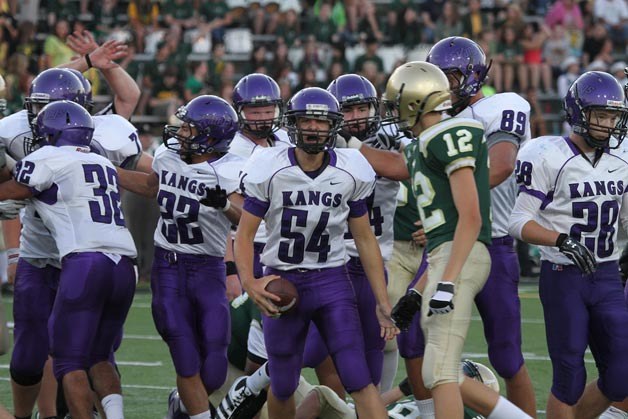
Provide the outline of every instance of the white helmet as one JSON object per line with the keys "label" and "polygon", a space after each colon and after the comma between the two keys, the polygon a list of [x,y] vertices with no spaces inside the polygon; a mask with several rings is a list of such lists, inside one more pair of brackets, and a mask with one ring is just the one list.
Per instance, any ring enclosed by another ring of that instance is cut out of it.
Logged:
{"label": "white helmet", "polygon": [[468,359],[462,361],[461,364],[462,371],[466,376],[481,382],[486,385],[490,388],[499,393],[500,389],[499,383],[497,378],[493,371],[486,366],[478,362],[472,361]]}

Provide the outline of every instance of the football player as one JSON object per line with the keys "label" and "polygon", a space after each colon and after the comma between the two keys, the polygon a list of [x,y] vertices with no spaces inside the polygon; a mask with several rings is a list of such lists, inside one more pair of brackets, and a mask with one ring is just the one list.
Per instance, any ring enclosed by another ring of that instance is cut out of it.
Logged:
{"label": "football player", "polygon": [[[108,364],[111,353],[132,302],[135,288],[135,278],[132,260],[136,255],[134,243],[126,227],[119,205],[120,199],[116,171],[112,162],[89,151],[94,129],[93,119],[82,106],[73,102],[62,100],[47,104],[32,122],[35,139],[40,148],[17,162],[15,178],[0,185],[0,200],[33,198],[27,209],[33,208],[41,222],[53,238],[53,249],[58,249],[57,263],[61,263],[58,286],[48,324],[50,335],[49,340],[55,378],[62,384],[71,415],[76,418],[87,418],[92,416],[93,402],[88,373],[95,391],[102,402],[108,418],[123,418],[120,381],[117,375],[106,380],[96,371],[101,371],[101,364]],[[74,75],[68,72],[71,77],[65,78],[80,83]],[[37,342],[47,353],[48,345]]]}
{"label": "football player", "polygon": [[472,405],[474,397],[479,397],[494,407],[491,414],[498,418],[528,417],[513,405],[495,393],[486,393],[460,377],[457,367],[469,324],[473,299],[482,288],[488,276],[490,260],[486,246],[490,241],[490,208],[487,151],[483,128],[479,122],[467,118],[443,119],[443,113],[451,108],[449,85],[446,75],[433,64],[422,62],[409,62],[396,69],[388,81],[385,97],[400,129],[409,131],[418,138],[404,149],[404,155],[378,150],[364,146],[360,148],[378,174],[394,179],[412,178],[413,191],[426,234],[429,263],[425,292],[431,299],[421,307],[421,323],[426,336],[425,358],[421,370],[426,387],[432,390],[436,417],[462,417],[463,407],[461,394],[465,395],[465,402]]}
{"label": "football player", "polygon": [[[570,87],[563,101],[571,131],[569,137],[541,137],[524,146],[518,157],[516,173],[520,191],[509,224],[510,235],[540,247],[542,263],[540,276],[539,291],[544,311],[548,347],[553,369],[553,382],[547,405],[547,416],[554,418],[569,418],[580,413],[593,418],[606,409],[611,401],[622,401],[628,394],[628,363],[626,357],[628,350],[628,308],[623,298],[618,262],[620,250],[616,244],[618,219],[626,226],[628,214],[624,191],[628,172],[625,147],[620,147],[628,131],[628,112],[622,87],[610,73],[588,72],[579,77]],[[592,350],[600,378],[586,386],[584,355],[588,345]]]}
{"label": "football player", "polygon": [[[326,88],[339,102],[344,119],[340,129],[340,135],[352,141],[374,141],[380,126],[379,102],[377,92],[371,82],[358,74],[349,74],[338,77]],[[373,385],[379,386],[382,376],[385,340],[379,334],[375,299],[359,257],[355,242],[348,230],[345,235],[346,250],[348,257],[347,270],[356,295],[365,346],[367,361]],[[378,176],[373,193],[366,200],[371,228],[378,241],[384,262],[390,260],[392,252],[393,224],[399,182]],[[320,367],[322,362],[327,358],[328,352],[316,327],[312,325],[308,335],[305,353],[305,367]],[[322,372],[317,368],[319,382],[332,388],[342,395],[343,389],[334,370]],[[390,380],[392,381],[397,368],[397,363],[393,361],[390,368],[394,368]],[[391,352],[395,361],[398,357],[396,352]],[[333,370],[333,363],[327,363]],[[337,379],[329,382],[330,377]]]}
{"label": "football player", "polygon": [[227,347],[230,335],[229,307],[226,292],[226,269],[224,261],[227,240],[232,223],[238,222],[243,199],[238,192],[239,182],[238,174],[244,162],[240,157],[227,152],[237,129],[237,116],[231,105],[217,96],[203,95],[195,98],[179,109],[175,115],[181,123],[179,127],[168,125],[164,128],[164,144],[156,151],[153,163],[153,173],[147,174],[120,169],[121,185],[132,192],[157,199],[161,214],[155,234],[155,254],[151,279],[153,317],[157,330],[168,345],[177,375],[177,390],[171,394],[168,418],[172,419],[186,415],[199,419],[211,419],[208,395],[223,385],[227,372]]}
{"label": "football player", "polygon": [[514,206],[516,191],[515,179],[513,174],[518,150],[523,143],[530,139],[530,104],[516,93],[501,93],[485,98],[481,90],[487,76],[490,66],[481,47],[473,41],[462,37],[449,37],[438,42],[430,49],[426,61],[436,65],[445,73],[449,81],[453,102],[449,113],[458,117],[474,119],[482,124],[485,132],[489,156],[489,176],[492,216],[491,244],[488,248],[491,258],[491,270],[487,282],[475,299],[476,306],[482,319],[490,363],[505,381],[508,399],[532,416],[536,415],[535,395],[521,350],[521,330],[520,303],[518,295],[519,265],[513,239],[508,234],[508,218]]}
{"label": "football player", "polygon": [[[319,88],[306,88],[294,95],[287,104],[286,124],[291,139],[297,147],[282,149],[263,149],[254,154],[244,167],[241,179],[246,199],[235,241],[235,258],[244,289],[262,311],[266,346],[268,352],[271,389],[268,399],[270,418],[290,418],[295,416],[294,394],[303,362],[303,350],[309,323],[313,320],[323,337],[344,385],[352,395],[361,418],[385,418],[386,412],[368,371],[354,294],[344,266],[345,247],[343,237],[347,220],[377,302],[377,314],[382,335],[389,340],[398,332],[390,320],[390,307],[386,293],[383,264],[379,247],[370,227],[365,200],[373,191],[375,176],[365,159],[357,152],[350,150],[333,150],[333,144],[342,121],[339,104],[329,92]],[[278,317],[279,311],[273,303],[278,297],[265,290],[266,284],[280,276],[292,282],[299,292],[300,302],[293,310]],[[255,233],[262,219],[266,221],[268,240],[262,255],[262,262],[266,267],[266,276],[256,279],[253,270],[253,246]]]}

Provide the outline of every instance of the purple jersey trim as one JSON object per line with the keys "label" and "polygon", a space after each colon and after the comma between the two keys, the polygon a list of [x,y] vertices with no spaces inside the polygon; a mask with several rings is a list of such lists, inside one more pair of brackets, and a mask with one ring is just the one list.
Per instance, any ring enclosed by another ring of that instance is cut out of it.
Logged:
{"label": "purple jersey trim", "polygon": [[580,155],[581,153],[577,146],[571,141],[569,137],[565,136],[564,139],[574,154],[575,155]]}
{"label": "purple jersey trim", "polygon": [[244,202],[243,209],[252,214],[260,218],[263,218],[268,210],[270,203],[259,200],[253,197],[247,196]]}
{"label": "purple jersey trim", "polygon": [[298,165],[295,154],[296,147],[289,147],[287,151],[288,157],[291,164],[291,165],[295,166],[299,166]]}
{"label": "purple jersey trim", "polygon": [[349,211],[349,217],[354,218],[358,218],[362,216],[368,212],[368,208],[366,203],[366,199],[362,199],[355,201],[348,201]]}
{"label": "purple jersey trim", "polygon": [[541,201],[541,205],[540,209],[542,210],[546,208],[553,200],[553,191],[550,191],[546,196],[543,192],[525,187],[522,184],[519,188],[519,193],[525,193],[537,198]]}
{"label": "purple jersey trim", "polygon": [[30,187],[31,191],[36,198],[40,201],[44,203],[49,205],[53,205],[57,202],[58,198],[58,185],[54,182],[49,188],[40,192],[35,187]]}

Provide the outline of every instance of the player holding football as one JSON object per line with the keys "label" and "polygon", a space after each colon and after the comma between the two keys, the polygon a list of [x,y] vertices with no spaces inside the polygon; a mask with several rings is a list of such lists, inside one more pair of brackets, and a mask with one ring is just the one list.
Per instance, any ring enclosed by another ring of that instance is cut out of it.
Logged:
{"label": "player holding football", "polygon": [[[586,72],[573,83],[564,99],[564,105],[571,130],[569,137],[541,137],[531,142],[520,151],[517,163],[517,181],[521,190],[510,220],[509,231],[513,236],[541,247],[542,262],[539,291],[544,311],[548,348],[553,368],[553,383],[547,405],[547,418],[595,417],[607,408],[611,401],[622,401],[628,394],[628,361],[626,357],[628,353],[628,308],[624,300],[617,262],[620,250],[615,244],[619,218],[626,225],[628,214],[624,191],[628,175],[627,150],[620,146],[628,131],[628,112],[623,89],[612,75],[601,72]],[[599,378],[587,386],[584,355],[588,345],[598,365]]]}
{"label": "player holding football", "polygon": [[[295,418],[294,394],[302,365],[305,339],[311,320],[315,323],[324,339],[343,383],[355,400],[360,418],[386,418],[386,411],[368,372],[354,294],[344,266],[345,247],[343,237],[347,220],[377,302],[377,313],[382,336],[390,340],[397,331],[390,319],[390,306],[386,293],[383,264],[379,247],[370,227],[365,200],[372,192],[376,177],[365,159],[357,152],[350,150],[333,150],[333,144],[342,120],[338,102],[330,93],[319,88],[307,88],[294,95],[287,105],[286,124],[295,148],[259,150],[246,164],[241,179],[246,199],[235,242],[235,258],[244,288],[263,313],[264,334],[268,353],[271,390],[268,398],[270,419]],[[276,296],[265,290],[266,284],[279,276],[291,281],[298,290],[300,302],[293,310],[277,318]],[[267,267],[266,276],[256,280],[253,269],[253,246],[255,233],[262,219],[266,221],[268,240],[262,256],[262,263]]]}
{"label": "player holding football", "polygon": [[195,419],[211,419],[208,395],[222,386],[227,372],[227,349],[230,333],[229,309],[226,294],[226,270],[224,260],[227,239],[231,225],[239,220],[242,197],[238,194],[239,171],[243,163],[241,158],[227,152],[237,128],[237,116],[232,107],[224,100],[215,96],[203,95],[195,98],[179,109],[175,115],[181,122],[181,127],[169,126],[164,127],[164,144],[155,152],[152,175],[120,169],[120,184],[131,191],[149,197],[156,197],[162,212],[155,233],[155,254],[151,279],[153,317],[157,330],[168,345],[177,375],[178,395],[173,391],[168,415],[170,419],[187,415]]}

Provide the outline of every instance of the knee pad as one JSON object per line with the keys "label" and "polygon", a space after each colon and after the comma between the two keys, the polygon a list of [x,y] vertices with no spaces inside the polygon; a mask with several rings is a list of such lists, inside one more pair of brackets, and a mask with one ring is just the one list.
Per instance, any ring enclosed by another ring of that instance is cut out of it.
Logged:
{"label": "knee pad", "polygon": [[16,383],[21,386],[32,386],[38,384],[41,380],[43,376],[43,370],[41,373],[37,373],[33,375],[26,374],[22,372],[17,371],[12,367],[10,367],[10,371],[11,379]]}
{"label": "knee pad", "polygon": [[563,363],[562,366],[553,366],[553,381],[551,389],[553,395],[560,401],[571,406],[575,405],[584,392],[586,381],[586,371],[583,365],[580,367],[575,364],[577,366],[569,366]]}
{"label": "knee pad", "polygon": [[600,377],[598,381],[598,386],[601,392],[610,400],[614,402],[621,401],[628,397],[628,381],[625,379],[628,374],[628,366],[624,365],[618,366],[614,368],[607,368],[607,370],[600,374]]}
{"label": "knee pad", "polygon": [[226,346],[223,350],[216,350],[209,353],[206,357],[201,368],[200,375],[207,392],[211,392],[220,388],[225,381],[227,376],[228,362],[226,352]]}
{"label": "knee pad", "polygon": [[420,325],[419,317],[420,318],[419,312],[409,327],[408,331],[400,333],[397,337],[397,341],[399,349],[400,356],[405,359],[423,358],[425,351],[425,344],[424,335]]}

